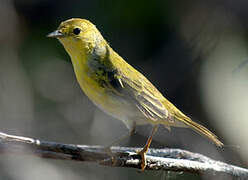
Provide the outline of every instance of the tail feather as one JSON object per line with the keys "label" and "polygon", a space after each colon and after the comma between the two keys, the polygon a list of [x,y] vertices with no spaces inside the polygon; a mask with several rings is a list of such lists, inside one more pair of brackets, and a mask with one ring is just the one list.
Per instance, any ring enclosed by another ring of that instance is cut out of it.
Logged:
{"label": "tail feather", "polygon": [[208,129],[201,125],[191,120],[189,117],[185,116],[181,121],[194,130],[201,135],[205,136],[210,140],[216,144],[217,146],[222,147],[224,144],[219,140],[218,140],[217,136],[210,131]]}

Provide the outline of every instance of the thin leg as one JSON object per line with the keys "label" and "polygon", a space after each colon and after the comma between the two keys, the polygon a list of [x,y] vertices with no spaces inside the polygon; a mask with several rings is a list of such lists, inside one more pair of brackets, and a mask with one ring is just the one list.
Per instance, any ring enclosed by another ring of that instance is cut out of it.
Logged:
{"label": "thin leg", "polygon": [[142,158],[141,161],[141,171],[145,171],[144,170],[146,166],[146,160],[145,156],[151,144],[153,135],[155,134],[158,128],[158,125],[155,125],[153,128],[151,133],[143,149],[139,152],[138,153],[141,157]]}

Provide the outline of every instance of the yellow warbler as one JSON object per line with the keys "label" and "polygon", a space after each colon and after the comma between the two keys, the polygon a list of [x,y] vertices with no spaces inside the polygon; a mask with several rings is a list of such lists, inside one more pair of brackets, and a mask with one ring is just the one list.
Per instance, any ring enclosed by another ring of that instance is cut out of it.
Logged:
{"label": "yellow warbler", "polygon": [[105,112],[110,115],[120,120],[131,130],[135,129],[136,124],[153,124],[153,130],[142,151],[139,152],[142,158],[141,167],[144,171],[146,164],[145,155],[151,143],[153,134],[155,133],[159,124],[161,124],[168,128],[171,126],[178,127],[191,128],[200,134],[205,136],[215,143],[218,147],[223,145],[223,143],[219,141],[215,135],[206,128],[199,124],[198,124],[185,115],[164,97],[153,85],[148,79],[130,65],[112,49],[95,26],[94,24],[87,20],[78,18],[72,18],[61,23],[58,29],[48,35],[48,37],[55,37],[60,41],[71,58],[77,80],[85,94],[90,98],[92,102]]}

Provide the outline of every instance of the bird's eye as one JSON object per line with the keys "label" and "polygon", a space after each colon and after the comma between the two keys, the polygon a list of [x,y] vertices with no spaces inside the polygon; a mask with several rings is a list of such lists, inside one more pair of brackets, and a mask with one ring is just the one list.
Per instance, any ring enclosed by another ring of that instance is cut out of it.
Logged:
{"label": "bird's eye", "polygon": [[80,28],[74,28],[73,31],[74,34],[76,35],[80,34],[81,30]]}

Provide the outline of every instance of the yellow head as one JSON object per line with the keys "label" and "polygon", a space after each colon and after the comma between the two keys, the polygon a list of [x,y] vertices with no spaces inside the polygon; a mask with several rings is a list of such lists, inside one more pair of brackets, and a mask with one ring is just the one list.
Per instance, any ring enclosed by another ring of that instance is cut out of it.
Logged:
{"label": "yellow head", "polygon": [[100,46],[106,43],[100,33],[97,29],[94,24],[93,24],[89,21],[85,19],[76,18],[72,18],[61,23],[57,30],[49,34],[48,33],[48,37],[54,37],[59,39],[59,40],[63,45],[70,56],[84,56],[88,54],[91,54],[93,50],[96,46]]}

